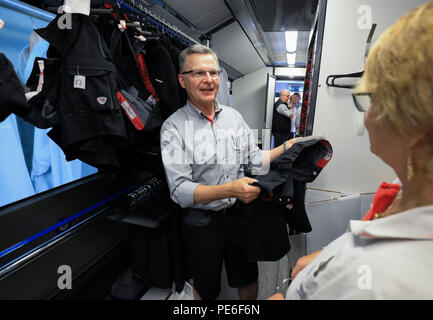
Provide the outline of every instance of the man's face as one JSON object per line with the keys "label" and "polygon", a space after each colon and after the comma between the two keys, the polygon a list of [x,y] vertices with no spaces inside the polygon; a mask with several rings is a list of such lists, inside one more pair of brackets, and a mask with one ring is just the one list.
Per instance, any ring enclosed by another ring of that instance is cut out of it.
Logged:
{"label": "man's face", "polygon": [[186,91],[189,98],[194,105],[198,107],[203,106],[208,106],[214,102],[218,91],[219,85],[218,67],[217,63],[212,55],[195,53],[188,56],[185,62],[185,68],[179,72],[187,72],[192,70],[193,71],[185,74],[179,74],[178,77],[180,84]]}
{"label": "man's face", "polygon": [[280,100],[285,103],[287,103],[289,101],[290,97],[290,91],[282,91],[280,94]]}

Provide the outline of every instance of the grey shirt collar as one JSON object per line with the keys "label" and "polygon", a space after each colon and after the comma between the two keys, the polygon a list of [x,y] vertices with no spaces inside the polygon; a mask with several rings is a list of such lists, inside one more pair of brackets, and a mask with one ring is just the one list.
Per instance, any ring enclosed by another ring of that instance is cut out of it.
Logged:
{"label": "grey shirt collar", "polygon": [[[187,106],[191,112],[192,110],[193,114],[194,112],[198,115],[207,118],[207,116],[191,102],[189,98],[187,100]],[[218,117],[217,116],[222,110],[217,100],[215,100],[215,112],[214,119]]]}

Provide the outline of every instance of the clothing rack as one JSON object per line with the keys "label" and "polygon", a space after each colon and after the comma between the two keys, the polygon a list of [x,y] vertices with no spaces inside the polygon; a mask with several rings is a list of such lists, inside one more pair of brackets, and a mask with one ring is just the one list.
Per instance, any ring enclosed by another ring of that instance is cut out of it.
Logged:
{"label": "clothing rack", "polygon": [[182,31],[176,26],[169,23],[164,19],[157,15],[146,7],[142,5],[141,1],[137,0],[121,0],[123,1],[115,0],[110,1],[115,2],[118,6],[133,12],[140,15],[145,15],[151,23],[152,23],[166,31],[178,37],[182,38],[186,40],[192,44],[200,44],[195,40],[186,34]]}

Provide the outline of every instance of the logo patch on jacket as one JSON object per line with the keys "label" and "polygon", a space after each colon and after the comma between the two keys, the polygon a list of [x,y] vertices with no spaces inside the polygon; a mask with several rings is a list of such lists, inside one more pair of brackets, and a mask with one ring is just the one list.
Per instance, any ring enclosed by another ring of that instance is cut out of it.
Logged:
{"label": "logo patch on jacket", "polygon": [[106,103],[107,101],[107,97],[98,97],[97,100],[98,103],[102,105]]}

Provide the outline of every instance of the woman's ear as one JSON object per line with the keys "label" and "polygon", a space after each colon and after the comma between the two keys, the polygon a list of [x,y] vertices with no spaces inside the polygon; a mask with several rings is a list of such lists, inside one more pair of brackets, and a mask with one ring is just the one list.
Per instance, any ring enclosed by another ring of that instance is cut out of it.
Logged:
{"label": "woman's ear", "polygon": [[429,130],[425,129],[419,128],[417,132],[412,134],[408,137],[408,144],[410,148],[414,148],[415,147],[420,143],[421,143],[425,140],[429,140],[430,143],[431,141],[431,137],[429,134]]}

